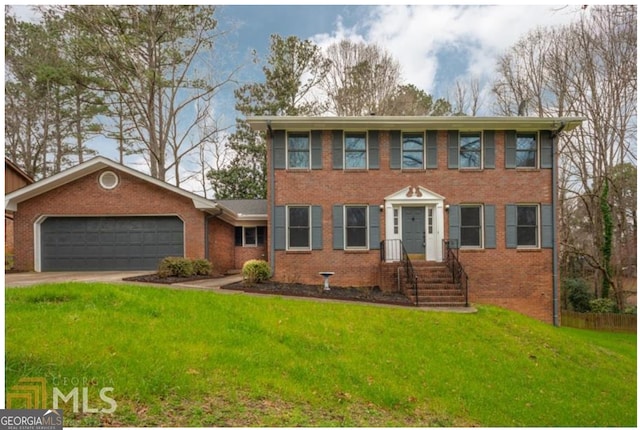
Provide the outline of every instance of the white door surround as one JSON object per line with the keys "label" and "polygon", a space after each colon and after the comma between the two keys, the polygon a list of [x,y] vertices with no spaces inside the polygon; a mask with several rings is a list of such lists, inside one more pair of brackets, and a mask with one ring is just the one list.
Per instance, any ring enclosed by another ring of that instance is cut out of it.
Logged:
{"label": "white door surround", "polygon": [[425,207],[425,258],[429,261],[443,261],[442,248],[441,244],[444,237],[444,197],[421,186],[415,187],[409,186],[385,198],[384,208],[385,212],[385,237],[389,245],[385,251],[386,261],[398,261],[402,258],[398,248],[390,244],[395,240],[402,240],[402,207]]}

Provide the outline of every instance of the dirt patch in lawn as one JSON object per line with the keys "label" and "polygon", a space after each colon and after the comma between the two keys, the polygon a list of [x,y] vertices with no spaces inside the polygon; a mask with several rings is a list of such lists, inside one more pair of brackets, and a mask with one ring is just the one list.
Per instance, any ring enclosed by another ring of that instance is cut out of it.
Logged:
{"label": "dirt patch in lawn", "polygon": [[318,298],[368,302],[412,306],[413,304],[409,298],[403,294],[395,292],[383,292],[378,286],[370,287],[331,287],[329,291],[324,290],[322,285],[310,285],[294,283],[273,283],[269,282],[259,283],[252,286],[245,285],[244,281],[220,287],[223,289],[236,290],[252,293],[273,294],[287,296],[310,297]]}

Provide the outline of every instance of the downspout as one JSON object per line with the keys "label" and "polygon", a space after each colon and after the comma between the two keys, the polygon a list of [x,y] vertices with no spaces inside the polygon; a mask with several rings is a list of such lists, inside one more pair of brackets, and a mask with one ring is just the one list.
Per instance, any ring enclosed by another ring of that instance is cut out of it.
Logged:
{"label": "downspout", "polygon": [[269,143],[271,143],[271,150],[266,152],[271,155],[267,161],[268,165],[268,178],[269,190],[267,202],[271,216],[268,222],[268,229],[267,234],[271,239],[269,242],[269,260],[272,276],[275,275],[275,241],[273,235],[274,233],[272,228],[275,217],[275,164],[273,150],[273,131],[271,125],[271,121],[267,119],[267,126],[269,139]]}
{"label": "downspout", "polygon": [[552,154],[554,155],[552,165],[552,190],[553,226],[552,230],[553,246],[552,250],[553,292],[553,325],[559,327],[561,323],[560,321],[559,308],[559,258],[557,234],[558,216],[558,171],[559,149],[559,135],[566,126],[566,123],[561,123],[560,127],[552,134]]}

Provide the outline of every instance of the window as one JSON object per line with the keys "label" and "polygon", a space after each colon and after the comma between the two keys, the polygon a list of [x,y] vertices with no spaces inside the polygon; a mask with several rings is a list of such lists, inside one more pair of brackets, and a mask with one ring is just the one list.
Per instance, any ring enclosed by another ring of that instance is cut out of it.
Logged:
{"label": "window", "polygon": [[307,206],[289,206],[287,214],[288,216],[288,244],[287,249],[310,249],[310,235],[311,231],[310,226],[310,208]]}
{"label": "window", "polygon": [[396,208],[394,208],[393,211],[393,230],[394,234],[398,234],[399,232],[399,210]]}
{"label": "window", "polygon": [[259,227],[235,227],[235,246],[261,246],[265,244],[266,228],[261,226]]}
{"label": "window", "polygon": [[424,137],[423,133],[403,133],[402,138],[402,168],[407,169],[420,169],[424,168]]}
{"label": "window", "polygon": [[475,206],[460,206],[460,246],[465,247],[482,247],[482,206],[479,205]]}
{"label": "window", "polygon": [[345,133],[345,169],[367,169],[366,133]]}
{"label": "window", "polygon": [[538,247],[538,206],[534,205],[519,205],[517,208],[517,247]]}
{"label": "window", "polygon": [[537,165],[537,133],[518,133],[516,136],[516,167],[535,168]]}
{"label": "window", "polygon": [[346,218],[345,226],[346,248],[367,248],[367,212],[368,206],[345,206],[345,220]]}
{"label": "window", "polygon": [[482,147],[481,132],[475,132],[473,133],[460,133],[459,154],[459,167],[465,169],[480,169],[482,166]]}
{"label": "window", "polygon": [[288,133],[288,167],[292,169],[308,169],[310,166],[310,139],[308,133]]}

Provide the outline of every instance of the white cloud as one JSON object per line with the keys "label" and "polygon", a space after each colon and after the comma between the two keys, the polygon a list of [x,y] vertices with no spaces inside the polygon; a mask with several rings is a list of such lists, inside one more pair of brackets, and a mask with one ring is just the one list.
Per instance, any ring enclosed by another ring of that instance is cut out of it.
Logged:
{"label": "white cloud", "polygon": [[[474,77],[486,82],[495,76],[495,67],[497,58],[529,31],[537,27],[566,23],[578,17],[577,7],[531,6],[441,6],[424,5],[402,6],[381,6],[373,6],[370,13],[363,21],[350,28],[344,26],[342,20],[337,20],[335,32],[316,35],[313,39],[321,48],[344,38],[357,41],[362,40],[383,46],[398,59],[402,67],[404,80],[430,93],[438,95],[446,94],[448,88],[436,88],[445,81],[454,82],[456,78]],[[449,75],[436,79],[439,73],[443,73],[443,62],[448,54],[465,58],[454,58],[456,65],[467,64],[452,71],[446,70]]]}

